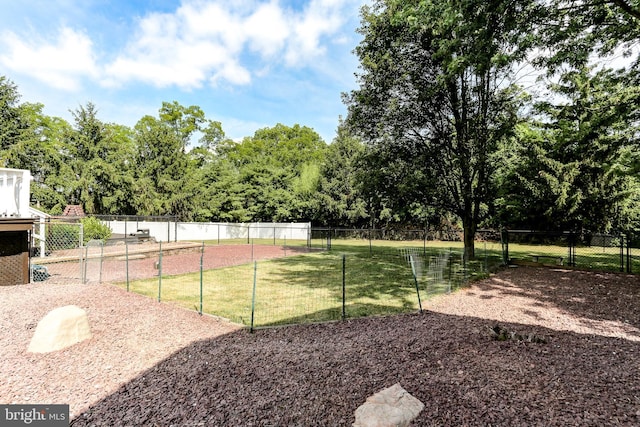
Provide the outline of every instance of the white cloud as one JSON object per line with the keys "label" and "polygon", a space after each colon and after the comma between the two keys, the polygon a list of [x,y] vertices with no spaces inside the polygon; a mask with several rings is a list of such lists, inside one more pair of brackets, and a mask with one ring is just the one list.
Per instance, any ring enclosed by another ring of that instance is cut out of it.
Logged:
{"label": "white cloud", "polygon": [[220,80],[225,80],[232,84],[241,85],[249,84],[251,80],[251,76],[248,70],[234,62],[230,61],[232,62],[225,63],[224,66],[211,77],[210,81],[213,86],[217,85]]}
{"label": "white cloud", "polygon": [[291,38],[285,57],[288,65],[298,65],[315,57],[322,55],[326,49],[321,43],[322,37],[335,34],[340,28],[343,22],[343,14],[344,2],[337,0],[312,0],[302,15],[296,21],[294,25],[294,37]]}
{"label": "white cloud", "polygon": [[[182,0],[181,6],[171,13],[147,13],[134,22],[130,38],[121,46],[108,44],[110,40],[96,36],[95,41],[102,43],[96,48],[85,32],[64,26],[53,40],[23,37],[11,31],[1,32],[0,66],[33,77],[53,87],[68,90],[79,90],[83,79],[88,77],[108,87],[118,87],[134,82],[160,87],[176,86],[183,89],[196,89],[208,84],[215,86],[224,82],[234,85],[249,85],[253,78],[261,77],[279,67],[317,66],[317,59],[326,54],[328,44],[337,43],[344,37],[340,28],[363,0],[310,0],[301,11],[286,6],[279,0]],[[99,59],[97,52],[105,55]]]}
{"label": "white cloud", "polygon": [[99,73],[92,50],[92,42],[86,35],[63,26],[53,44],[43,39],[24,41],[14,32],[6,31],[2,34],[2,41],[6,48],[6,54],[0,56],[0,62],[3,66],[16,72],[31,76],[56,88],[74,91],[80,89],[80,79],[86,76],[94,78],[98,77]]}
{"label": "white cloud", "polygon": [[283,48],[287,39],[291,36],[291,29],[286,15],[275,1],[266,4],[260,5],[255,12],[244,21],[242,30],[248,39],[250,47],[253,51],[260,53],[264,57],[269,57],[273,56]]}
{"label": "white cloud", "polygon": [[[261,2],[248,0],[231,2],[219,0],[206,1],[198,0],[186,0],[173,14],[150,14],[141,19],[136,34],[123,53],[107,66],[105,84],[114,85],[136,80],[162,87],[172,85],[184,88],[198,88],[207,82],[216,85],[223,80],[234,85],[250,84],[253,75],[259,75],[270,68],[271,62],[282,56],[285,66],[298,66],[310,63],[312,59],[325,54],[324,37],[329,41],[338,34],[344,19],[342,11],[350,2],[334,0],[312,0],[301,13],[285,8],[276,0]],[[248,63],[247,52],[252,52],[259,61]]]}

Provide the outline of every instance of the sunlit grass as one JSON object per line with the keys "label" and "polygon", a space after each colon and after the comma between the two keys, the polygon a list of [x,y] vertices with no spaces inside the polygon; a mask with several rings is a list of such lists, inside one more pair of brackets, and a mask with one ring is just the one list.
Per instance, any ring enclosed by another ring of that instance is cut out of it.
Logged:
{"label": "sunlit grass", "polygon": [[[256,282],[255,325],[265,325],[342,319],[343,279],[343,261],[345,265],[344,276],[345,290],[345,317],[351,317],[412,311],[418,310],[418,301],[411,271],[396,252],[370,255],[368,251],[355,246],[348,251],[319,252],[206,271],[202,274],[202,311],[219,316],[241,324],[250,324],[254,273]],[[132,281],[129,286],[130,290],[157,299],[159,291],[161,301],[171,301],[189,309],[200,310],[200,272],[183,275]]]}
{"label": "sunlit grass", "polygon": [[[255,304],[253,313],[255,326],[323,321],[374,315],[398,313],[418,310],[418,296],[411,268],[400,252],[400,248],[413,248],[423,261],[423,271],[418,273],[418,287],[423,304],[433,295],[454,290],[463,285],[466,281],[486,277],[502,263],[502,244],[494,242],[476,242],[476,258],[463,267],[462,259],[463,247],[461,242],[407,241],[400,242],[334,239],[330,250],[204,271],[201,278],[200,272],[130,282],[130,289],[155,299],[172,302],[187,308],[219,316],[244,325],[251,325],[254,281],[256,285]],[[616,271],[619,266],[620,248],[577,248],[576,259],[578,266]],[[569,250],[560,246],[509,244],[510,258],[531,260],[533,254],[561,257],[566,265]],[[437,279],[428,271],[430,263],[438,256],[445,254],[448,264]],[[554,263],[555,259],[544,259],[545,263]],[[343,313],[343,281],[345,302]]]}

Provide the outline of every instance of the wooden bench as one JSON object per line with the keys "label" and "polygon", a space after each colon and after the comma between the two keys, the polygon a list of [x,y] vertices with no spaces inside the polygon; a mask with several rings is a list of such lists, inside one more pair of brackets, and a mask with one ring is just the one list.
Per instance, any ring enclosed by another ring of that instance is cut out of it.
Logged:
{"label": "wooden bench", "polygon": [[544,259],[546,258],[555,260],[557,265],[563,265],[563,259],[565,259],[561,256],[555,255],[546,255],[534,254],[530,254],[528,255],[532,257],[534,263],[535,262],[538,263],[540,259]]}

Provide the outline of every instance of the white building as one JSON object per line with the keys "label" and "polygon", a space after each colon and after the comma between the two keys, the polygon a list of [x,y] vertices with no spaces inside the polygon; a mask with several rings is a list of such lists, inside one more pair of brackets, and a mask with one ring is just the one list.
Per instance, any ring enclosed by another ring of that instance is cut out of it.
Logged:
{"label": "white building", "polygon": [[0,168],[0,218],[29,218],[32,216],[29,208],[31,175],[29,170],[13,169]]}

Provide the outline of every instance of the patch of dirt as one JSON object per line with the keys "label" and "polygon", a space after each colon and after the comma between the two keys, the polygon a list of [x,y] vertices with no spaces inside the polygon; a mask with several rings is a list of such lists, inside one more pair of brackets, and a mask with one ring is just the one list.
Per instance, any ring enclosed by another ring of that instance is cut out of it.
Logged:
{"label": "patch of dirt", "polygon": [[[460,292],[428,300],[425,313],[264,330],[251,334],[232,325],[107,286],[50,286],[39,284],[0,288],[0,376],[0,402],[5,403],[70,403],[74,426],[351,426],[354,410],[375,392],[398,383],[425,404],[425,408],[414,422],[415,426],[565,426],[640,425],[640,309],[640,278],[626,275],[528,267],[505,270]],[[88,311],[94,338],[69,348],[46,355],[25,353],[37,321],[51,309],[64,304],[76,304]],[[490,329],[504,333],[510,339],[498,340]]]}
{"label": "patch of dirt", "polygon": [[[201,259],[204,270],[247,263],[257,260],[263,260],[296,255],[314,250],[310,248],[296,246],[290,247],[271,245],[238,244],[228,245],[206,245],[203,253],[201,243],[179,242],[165,242],[161,244],[153,242],[145,242],[140,244],[120,245],[87,248],[84,252],[80,249],[58,251],[45,258],[35,258],[33,262],[46,266],[51,277],[46,280],[48,284],[81,283],[83,277],[86,282],[91,284],[120,282],[157,277],[160,269],[165,276],[199,272]],[[81,256],[87,260],[80,266],[79,261]]]}

